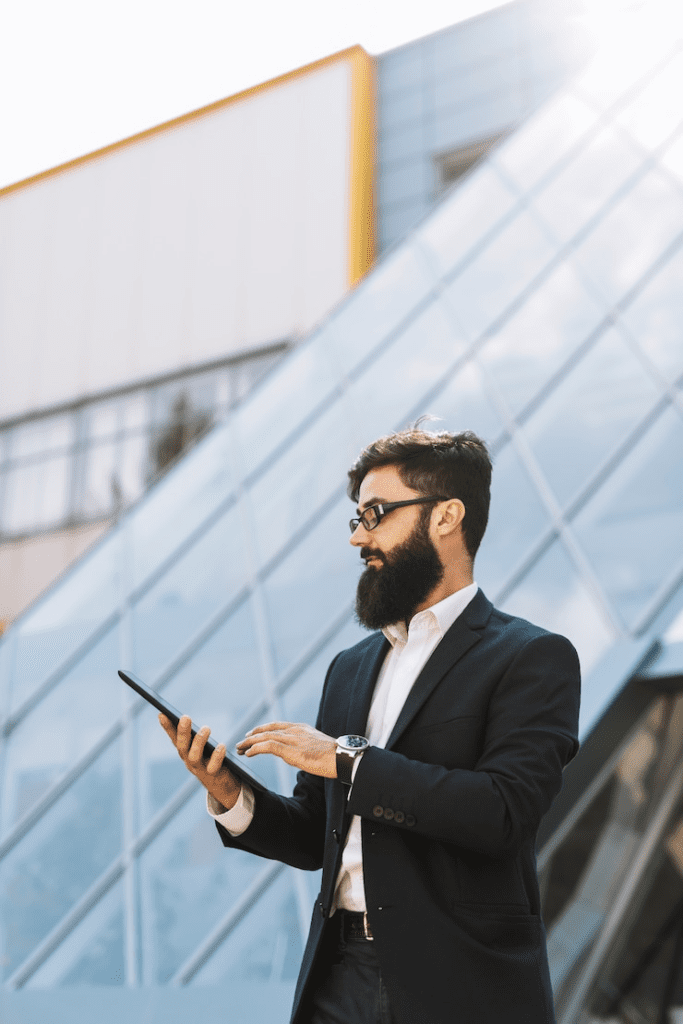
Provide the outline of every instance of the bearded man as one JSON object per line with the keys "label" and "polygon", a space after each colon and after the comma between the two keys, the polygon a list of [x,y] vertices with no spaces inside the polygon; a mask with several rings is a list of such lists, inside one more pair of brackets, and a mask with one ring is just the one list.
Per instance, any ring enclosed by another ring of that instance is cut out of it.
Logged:
{"label": "bearded man", "polygon": [[485,444],[472,433],[431,433],[415,428],[380,438],[363,451],[349,473],[349,494],[358,505],[350,539],[366,565],[359,582],[356,608],[359,621],[374,633],[334,658],[325,680],[316,726],[278,722],[256,727],[237,746],[247,756],[271,753],[300,769],[292,797],[250,791],[222,765],[223,745],[204,762],[205,727],[191,742],[189,717],[181,719],[177,731],[161,717],[185,764],[207,787],[207,802],[224,844],[308,870],[324,869],[295,996],[291,1024],[552,1024],[554,1017],[535,864],[535,841],[539,823],[561,786],[562,770],[578,749],[579,665],[570,641],[495,609],[473,581],[473,564],[488,518],[491,466]]}

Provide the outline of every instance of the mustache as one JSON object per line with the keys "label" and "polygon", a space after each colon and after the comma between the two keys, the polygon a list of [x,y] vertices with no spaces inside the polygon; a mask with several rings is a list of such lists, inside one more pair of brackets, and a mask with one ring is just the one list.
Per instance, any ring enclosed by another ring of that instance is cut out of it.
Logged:
{"label": "mustache", "polygon": [[360,551],[360,559],[366,562],[368,558],[373,557],[378,559],[383,562],[387,562],[383,553],[377,550],[366,547],[362,547]]}

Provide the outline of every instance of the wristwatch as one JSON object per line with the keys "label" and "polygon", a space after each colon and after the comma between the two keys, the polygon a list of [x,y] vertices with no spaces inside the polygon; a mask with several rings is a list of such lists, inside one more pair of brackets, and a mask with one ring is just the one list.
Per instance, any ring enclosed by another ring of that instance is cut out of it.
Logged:
{"label": "wristwatch", "polygon": [[343,735],[336,739],[336,757],[337,779],[347,786],[352,786],[352,771],[355,759],[370,745],[368,739],[358,735]]}

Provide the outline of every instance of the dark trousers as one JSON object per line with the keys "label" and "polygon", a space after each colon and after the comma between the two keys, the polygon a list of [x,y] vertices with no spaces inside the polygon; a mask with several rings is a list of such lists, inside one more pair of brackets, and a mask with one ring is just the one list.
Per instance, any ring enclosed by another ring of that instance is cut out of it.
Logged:
{"label": "dark trousers", "polygon": [[391,1012],[386,989],[382,979],[380,968],[374,949],[373,941],[361,938],[339,938],[328,954],[329,965],[325,976],[310,999],[310,1017],[305,1018],[309,1024],[395,1024],[395,1019]]}

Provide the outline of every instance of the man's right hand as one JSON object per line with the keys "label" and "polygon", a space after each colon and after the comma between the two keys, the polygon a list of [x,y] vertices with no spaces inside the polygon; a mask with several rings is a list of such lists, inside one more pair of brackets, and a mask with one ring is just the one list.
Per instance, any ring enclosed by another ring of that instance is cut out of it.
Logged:
{"label": "man's right hand", "polygon": [[165,715],[159,713],[159,721],[176,748],[187,769],[198,778],[212,796],[227,810],[231,809],[238,799],[241,789],[241,784],[236,778],[223,764],[226,749],[224,744],[218,745],[208,760],[204,761],[204,747],[211,730],[206,725],[200,729],[193,739],[191,735],[191,720],[189,716],[181,716],[177,729]]}

